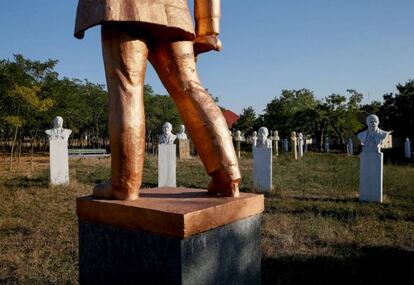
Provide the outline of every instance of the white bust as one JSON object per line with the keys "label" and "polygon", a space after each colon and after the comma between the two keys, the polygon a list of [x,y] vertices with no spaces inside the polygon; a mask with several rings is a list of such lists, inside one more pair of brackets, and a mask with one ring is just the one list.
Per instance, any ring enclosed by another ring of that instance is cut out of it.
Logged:
{"label": "white bust", "polygon": [[256,146],[259,147],[263,147],[272,148],[272,145],[271,140],[268,139],[269,132],[267,128],[265,127],[260,127],[258,131],[257,142]]}
{"label": "white bust", "polygon": [[298,133],[298,138],[297,136],[298,142],[299,143],[303,143],[304,138],[302,133]]}
{"label": "white bust", "polygon": [[273,140],[279,141],[280,139],[279,134],[278,136],[278,132],[276,129],[273,133]]}
{"label": "white bust", "polygon": [[242,139],[241,135],[241,131],[239,130],[238,129],[235,133],[235,141],[241,141]]}
{"label": "white bust", "polygon": [[294,132],[293,130],[291,133],[291,139],[292,143],[296,143],[297,139],[295,130]]}
{"label": "white bust", "polygon": [[180,139],[186,140],[187,138],[187,136],[185,132],[185,127],[182,123],[182,125],[180,125],[179,132],[177,134],[177,138]]}
{"label": "white bust", "polygon": [[46,130],[45,132],[48,136],[49,140],[67,140],[69,137],[72,131],[69,129],[65,129],[61,126],[63,126],[63,118],[59,116],[58,116],[54,118],[53,123],[53,129]]}
{"label": "white bust", "polygon": [[363,152],[380,152],[380,148],[382,141],[386,138],[389,133],[378,128],[379,120],[378,116],[371,114],[366,119],[366,124],[368,127],[368,129],[358,134],[358,138],[361,143]]}
{"label": "white bust", "polygon": [[159,136],[159,143],[162,144],[174,144],[175,138],[176,140],[176,134],[175,136],[172,132],[172,127],[171,123],[167,122],[163,125],[163,134]]}

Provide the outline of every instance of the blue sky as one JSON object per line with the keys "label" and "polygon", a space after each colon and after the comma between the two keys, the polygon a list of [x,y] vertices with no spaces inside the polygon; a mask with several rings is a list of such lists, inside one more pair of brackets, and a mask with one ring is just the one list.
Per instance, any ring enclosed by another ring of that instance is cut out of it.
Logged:
{"label": "blue sky", "polygon": [[[260,115],[268,102],[280,95],[282,89],[292,89],[309,88],[319,99],[334,93],[346,95],[346,89],[355,89],[364,94],[364,101],[381,100],[384,93],[395,92],[395,85],[414,78],[414,0],[295,0],[222,0],[221,39],[223,43],[223,51],[219,53],[213,52],[201,55],[198,60],[198,68],[203,84],[214,96],[218,96],[221,105],[238,113],[245,107],[252,106]],[[0,59],[11,58],[15,52],[31,59],[44,60],[50,58],[59,60],[57,70],[62,77],[85,79],[97,83],[105,83],[100,43],[99,27],[89,30],[83,40],[73,38],[73,32],[77,0],[21,0],[2,3],[0,11]],[[146,80],[158,94],[167,94],[153,70],[149,65]]]}

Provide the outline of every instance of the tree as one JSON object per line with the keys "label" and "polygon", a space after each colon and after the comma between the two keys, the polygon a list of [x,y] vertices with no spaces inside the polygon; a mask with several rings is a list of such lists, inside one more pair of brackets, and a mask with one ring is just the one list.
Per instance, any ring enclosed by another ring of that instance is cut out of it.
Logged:
{"label": "tree", "polygon": [[145,110],[146,130],[146,134],[147,138],[154,137],[161,133],[163,124],[168,121],[178,130],[178,126],[183,123],[182,122],[177,109],[173,101],[170,96],[162,95],[156,95],[150,85],[144,85],[144,100]]}
{"label": "tree", "polygon": [[4,60],[0,61],[0,87],[1,115],[0,119],[3,120],[3,125],[10,128],[8,129],[13,131],[13,135],[10,158],[10,170],[12,169],[13,161],[13,155],[17,139],[19,128],[21,129],[20,134],[20,147],[22,143],[22,137],[25,133],[23,129],[26,126],[37,133],[39,124],[38,120],[34,120],[38,114],[46,112],[53,105],[54,101],[49,98],[43,98],[41,93],[43,80],[48,77],[54,75],[53,69],[57,61],[49,60],[45,62],[33,61],[26,59],[20,55],[14,55],[14,61]]}
{"label": "tree", "polygon": [[279,98],[274,98],[271,102],[267,104],[263,117],[264,123],[267,127],[273,130],[278,130],[282,136],[290,136],[290,132],[294,130],[304,132],[308,126],[308,122],[303,120],[297,120],[297,116],[317,107],[318,103],[315,99],[313,92],[307,89],[302,89],[298,90],[283,90]]}
{"label": "tree", "polygon": [[256,118],[256,114],[252,106],[247,107],[249,108],[244,108],[236,124],[235,128],[246,134],[252,132],[254,127],[255,127]]}
{"label": "tree", "polygon": [[351,136],[363,126],[359,120],[361,112],[360,109],[360,102],[362,101],[363,95],[352,89],[348,89],[349,96],[348,101],[346,96],[344,96],[337,94],[333,94],[325,98],[326,103],[328,107],[328,112],[329,124],[337,138],[339,139],[341,145],[346,152],[346,139]]}
{"label": "tree", "polygon": [[397,95],[392,93],[383,95],[384,102],[379,111],[379,113],[381,128],[394,131],[393,134],[402,138],[408,137],[413,139],[414,121],[413,111],[414,109],[414,80],[410,80],[403,85],[398,83],[396,87],[398,91]]}

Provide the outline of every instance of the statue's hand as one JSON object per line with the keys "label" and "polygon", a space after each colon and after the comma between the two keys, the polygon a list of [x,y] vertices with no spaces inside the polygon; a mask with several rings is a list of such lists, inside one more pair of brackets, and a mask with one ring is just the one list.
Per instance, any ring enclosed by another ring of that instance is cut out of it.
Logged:
{"label": "statue's hand", "polygon": [[220,40],[217,35],[207,35],[205,36],[198,36],[195,40],[194,46],[194,50],[195,56],[196,56],[201,53],[207,52],[212,50],[219,51],[222,49],[222,44]]}

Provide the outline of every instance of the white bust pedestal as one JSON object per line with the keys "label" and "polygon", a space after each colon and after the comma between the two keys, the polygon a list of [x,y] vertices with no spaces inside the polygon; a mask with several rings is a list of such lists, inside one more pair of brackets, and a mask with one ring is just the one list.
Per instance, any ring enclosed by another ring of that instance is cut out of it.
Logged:
{"label": "white bust pedestal", "polygon": [[69,183],[69,174],[68,151],[68,139],[50,140],[50,185],[61,185]]}
{"label": "white bust pedestal", "polygon": [[359,198],[360,202],[377,202],[381,203],[383,200],[383,153],[378,152],[374,152],[362,151],[360,155],[360,175]]}
{"label": "white bust pedestal", "polygon": [[159,144],[158,147],[158,187],[176,187],[176,144]]}
{"label": "white bust pedestal", "polygon": [[270,192],[272,189],[272,148],[262,147],[253,147],[253,182],[254,188],[260,191],[265,192]]}
{"label": "white bust pedestal", "polygon": [[303,140],[298,140],[298,157],[301,158],[303,157]]}

